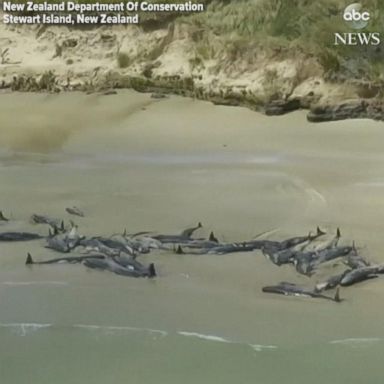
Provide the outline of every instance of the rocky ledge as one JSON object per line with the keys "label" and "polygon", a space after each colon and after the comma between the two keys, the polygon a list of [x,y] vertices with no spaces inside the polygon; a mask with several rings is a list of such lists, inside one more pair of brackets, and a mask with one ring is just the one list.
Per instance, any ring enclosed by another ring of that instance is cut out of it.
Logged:
{"label": "rocky ledge", "polygon": [[307,116],[308,121],[313,122],[319,122],[334,121],[355,118],[366,118],[375,120],[384,121],[384,103],[380,100],[375,99],[371,100],[363,99],[346,101],[342,103],[334,105],[318,105],[311,107],[311,108]]}
{"label": "rocky ledge", "polygon": [[271,116],[278,115],[282,115],[299,109],[302,108],[302,104],[300,99],[298,98],[293,98],[295,99],[285,100],[276,100],[272,101],[265,106],[265,114]]}

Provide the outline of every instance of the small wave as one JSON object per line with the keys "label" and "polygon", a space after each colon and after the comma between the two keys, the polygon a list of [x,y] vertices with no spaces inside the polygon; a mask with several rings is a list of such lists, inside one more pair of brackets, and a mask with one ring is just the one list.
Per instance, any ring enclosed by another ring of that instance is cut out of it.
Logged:
{"label": "small wave", "polygon": [[334,340],[329,343],[332,344],[337,344],[355,346],[369,345],[374,343],[378,343],[384,340],[380,338],[346,338],[348,339]]}
{"label": "small wave", "polygon": [[305,191],[310,197],[313,202],[319,202],[324,205],[328,204],[327,203],[325,198],[320,192],[313,188],[306,188]]}
{"label": "small wave", "polygon": [[31,281],[21,282],[23,281],[17,282],[11,281],[1,282],[2,285],[11,286],[22,286],[41,285],[48,285],[65,286],[69,284],[67,282],[55,281]]}
{"label": "small wave", "polygon": [[310,202],[315,203],[317,203],[321,205],[326,206],[327,204],[326,198],[316,189],[309,184],[303,180],[297,178],[294,182],[295,187],[300,191],[301,190],[306,194]]}
{"label": "small wave", "polygon": [[234,344],[241,345],[245,345],[251,347],[254,351],[259,352],[263,352],[261,351],[268,350],[277,349],[277,346],[271,345],[252,344],[233,341],[230,340],[219,336],[213,335],[201,334],[196,332],[180,331],[179,330],[178,334],[182,336],[190,337],[194,337],[199,339],[203,339],[203,340],[216,342]]}
{"label": "small wave", "polygon": [[48,328],[52,326],[52,324],[31,323],[0,323],[0,327],[5,328],[10,328],[15,331],[15,332],[21,336],[25,336],[29,333],[38,331],[39,330],[44,328]]}
{"label": "small wave", "polygon": [[159,165],[190,165],[213,164],[256,164],[265,165],[277,163],[281,161],[281,157],[276,155],[254,156],[246,156],[234,152],[225,154],[215,153],[193,155],[183,154],[185,155],[171,154],[166,155],[161,153],[155,154],[129,155],[117,154],[101,156],[99,155],[92,159],[92,165],[94,165],[96,161],[101,163],[108,162],[119,163],[123,164],[131,162],[135,163],[139,163]]}
{"label": "small wave", "polygon": [[251,156],[253,157],[249,158],[247,162],[251,164],[275,164],[281,162],[281,157],[279,156]]}
{"label": "small wave", "polygon": [[103,331],[109,333],[119,332],[123,331],[134,332],[143,332],[155,334],[159,334],[162,336],[167,336],[168,332],[161,330],[147,328],[143,328],[126,326],[106,326],[92,325],[76,324],[72,327],[79,328],[97,331]]}
{"label": "small wave", "polygon": [[227,343],[233,343],[233,342],[229,340],[219,336],[211,335],[207,335],[194,332],[183,331],[179,331],[178,334],[182,336],[193,337],[210,341],[220,342]]}
{"label": "small wave", "polygon": [[366,187],[379,188],[383,188],[384,186],[384,181],[374,181],[370,182],[366,182],[356,183],[355,185],[358,187]]}
{"label": "small wave", "polygon": [[267,345],[253,344],[249,344],[249,345],[254,351],[258,352],[262,352],[264,350],[273,350],[278,348],[277,346],[271,345]]}
{"label": "small wave", "polygon": [[[169,332],[157,329],[126,326],[112,326],[104,325],[82,324],[72,324],[74,325],[64,326],[66,329],[70,328],[82,329],[93,332],[100,332],[106,335],[114,335],[126,332],[137,332],[146,333],[163,337],[169,336]],[[253,351],[260,352],[267,350],[273,350],[279,347],[272,345],[267,345],[255,344],[233,341],[217,335],[202,334],[197,332],[185,331],[179,331],[175,334],[182,336],[195,338],[206,341],[223,343],[250,347]],[[30,333],[35,332],[41,329],[52,327],[54,324],[44,323],[0,323],[0,328],[8,328],[10,329],[19,336],[25,336]],[[60,326],[55,326],[56,329],[60,329]]]}

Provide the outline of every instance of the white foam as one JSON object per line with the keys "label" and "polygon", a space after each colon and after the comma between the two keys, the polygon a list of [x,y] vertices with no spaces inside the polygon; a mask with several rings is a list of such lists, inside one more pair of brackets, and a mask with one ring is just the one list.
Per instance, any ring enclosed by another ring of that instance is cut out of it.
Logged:
{"label": "white foam", "polygon": [[378,338],[346,338],[348,339],[335,340],[331,341],[330,344],[334,344],[351,345],[363,345],[375,343],[382,341],[384,339]]}
{"label": "white foam", "polygon": [[159,334],[162,336],[167,336],[168,332],[161,330],[146,328],[142,328],[127,326],[110,326],[90,325],[80,324],[76,324],[72,326],[76,328],[81,328],[83,329],[104,331],[109,333],[112,332],[130,331],[137,332],[143,332]]}
{"label": "white foam", "polygon": [[249,345],[254,351],[258,352],[262,352],[264,350],[273,350],[278,348],[277,346],[273,345],[267,345],[253,344],[249,344]]}
{"label": "white foam", "polygon": [[31,323],[0,323],[0,327],[6,328],[10,328],[14,330],[21,336],[25,336],[29,333],[37,331],[44,328],[48,328],[52,326],[52,324]]}
{"label": "white foam", "polygon": [[179,330],[178,334],[182,336],[193,337],[210,341],[220,342],[227,343],[234,343],[220,336],[201,334],[196,332],[180,331]]}
{"label": "white foam", "polygon": [[22,286],[41,285],[48,285],[65,286],[69,284],[67,282],[55,281],[24,281],[26,282],[21,281],[17,282],[11,281],[6,281],[1,283],[2,285],[11,286]]}
{"label": "white foam", "polygon": [[[69,328],[74,328],[92,331],[101,332],[107,335],[110,334],[115,334],[123,332],[140,332],[159,335],[163,337],[170,335],[167,331],[157,329],[126,326],[95,325],[93,324],[74,324],[69,326]],[[267,350],[273,350],[278,348],[277,346],[246,343],[233,341],[217,335],[202,334],[197,332],[187,331],[178,331],[177,334],[186,337],[191,337],[212,342],[226,343],[228,344],[241,345],[251,347],[253,351],[260,352]],[[0,328],[9,328],[16,332],[20,336],[25,336],[29,333],[37,331],[41,329],[52,327],[54,324],[42,323],[0,323]]]}
{"label": "white foam", "polygon": [[272,345],[250,344],[243,343],[230,340],[219,336],[213,335],[202,334],[195,332],[183,331],[179,331],[178,334],[182,336],[190,337],[194,337],[196,338],[214,342],[227,343],[241,345],[245,345],[251,347],[254,351],[261,352],[264,350],[268,350],[277,349],[277,346]]}

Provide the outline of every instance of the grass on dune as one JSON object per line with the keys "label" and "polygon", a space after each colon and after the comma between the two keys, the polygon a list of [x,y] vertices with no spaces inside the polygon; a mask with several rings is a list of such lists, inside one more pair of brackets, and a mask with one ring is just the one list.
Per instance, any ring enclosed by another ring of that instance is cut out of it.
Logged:
{"label": "grass on dune", "polygon": [[[344,9],[352,1],[334,0],[247,0],[225,1],[214,0],[207,8],[207,12],[179,19],[180,22],[184,22],[192,25],[199,29],[201,38],[197,45],[197,53],[205,59],[220,55],[225,51],[231,59],[241,59],[250,55],[264,54],[276,56],[280,53],[281,57],[294,57],[298,54],[303,54],[308,57],[315,57],[323,68],[324,72],[331,75],[344,72],[351,77],[364,77],[369,80],[384,79],[384,53],[376,47],[370,46],[366,47],[334,46],[334,33],[353,32],[344,24],[341,16]],[[384,37],[384,2],[380,0],[362,0],[363,5],[371,12],[372,20],[363,32],[380,32]]]}
{"label": "grass on dune", "polygon": [[[341,15],[346,5],[350,4],[351,0],[192,0],[206,5],[206,12],[187,15],[175,15],[176,23],[187,24],[191,27],[191,36],[194,40],[195,62],[199,63],[204,60],[221,58],[229,63],[238,61],[252,62],[256,56],[261,54],[278,59],[302,57],[315,58],[328,76],[343,74],[349,78],[364,78],[370,81],[384,80],[384,53],[377,47],[350,47],[334,45],[334,32],[352,32],[343,22]],[[370,11],[372,19],[364,32],[380,32],[384,38],[384,0],[361,0],[362,5]],[[148,13],[141,19],[152,18],[168,21],[167,13]],[[91,3],[102,2],[121,2],[121,0],[73,0],[79,2]],[[181,3],[185,0],[147,0],[153,3]]]}

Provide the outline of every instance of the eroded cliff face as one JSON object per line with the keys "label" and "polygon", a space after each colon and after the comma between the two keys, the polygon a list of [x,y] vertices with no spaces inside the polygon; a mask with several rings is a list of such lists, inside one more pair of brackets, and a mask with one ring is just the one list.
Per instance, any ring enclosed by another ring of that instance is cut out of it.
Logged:
{"label": "eroded cliff face", "polygon": [[[264,111],[269,114],[281,114],[300,108],[313,108],[319,105],[327,106],[327,116],[334,117],[335,113],[329,113],[329,109],[346,100],[358,98],[362,84],[353,84],[344,82],[326,81],[323,68],[315,58],[302,52],[293,54],[289,49],[271,52],[263,41],[252,42],[243,47],[237,43],[230,47],[218,36],[187,22],[187,18],[175,18],[158,23],[147,22],[144,26],[104,26],[89,28],[71,28],[64,26],[13,26],[0,24],[0,88],[18,91],[45,91],[54,92],[78,90],[89,92],[103,92],[110,93],[117,88],[133,88],[139,91],[177,94],[209,100],[215,103],[230,105],[241,105]],[[214,54],[203,50],[216,49]],[[210,44],[204,45],[204,39],[209,39]],[[318,121],[327,119],[325,115]]]}

